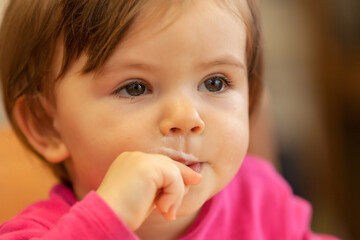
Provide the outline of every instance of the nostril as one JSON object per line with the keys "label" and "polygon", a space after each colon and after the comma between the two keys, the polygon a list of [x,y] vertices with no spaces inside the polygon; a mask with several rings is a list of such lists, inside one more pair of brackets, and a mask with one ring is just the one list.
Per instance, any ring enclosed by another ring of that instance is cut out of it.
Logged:
{"label": "nostril", "polygon": [[190,130],[195,133],[201,131],[201,127],[197,126],[195,127],[194,127]]}
{"label": "nostril", "polygon": [[181,132],[181,129],[176,127],[174,127],[170,129],[170,132],[173,133],[177,133]]}

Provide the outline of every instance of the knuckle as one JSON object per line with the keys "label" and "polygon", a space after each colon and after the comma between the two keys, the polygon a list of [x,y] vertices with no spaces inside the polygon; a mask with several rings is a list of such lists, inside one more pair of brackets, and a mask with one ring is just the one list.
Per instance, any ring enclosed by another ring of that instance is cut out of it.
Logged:
{"label": "knuckle", "polygon": [[177,178],[181,177],[181,173],[179,169],[176,165],[172,164],[171,164],[169,168],[169,170],[173,176],[177,177]]}

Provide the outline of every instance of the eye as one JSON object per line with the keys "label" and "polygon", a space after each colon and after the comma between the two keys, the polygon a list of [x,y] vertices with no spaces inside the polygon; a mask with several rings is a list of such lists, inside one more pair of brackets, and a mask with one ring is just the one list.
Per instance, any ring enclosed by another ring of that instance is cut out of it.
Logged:
{"label": "eye", "polygon": [[113,93],[122,97],[135,97],[151,93],[151,91],[146,83],[136,80],[132,80],[134,81],[130,82],[116,90],[116,91]]}
{"label": "eye", "polygon": [[213,76],[207,79],[203,82],[201,84],[198,88],[198,90],[203,91],[215,92],[219,92],[225,90],[225,88],[229,86],[229,82],[227,78],[223,76]]}

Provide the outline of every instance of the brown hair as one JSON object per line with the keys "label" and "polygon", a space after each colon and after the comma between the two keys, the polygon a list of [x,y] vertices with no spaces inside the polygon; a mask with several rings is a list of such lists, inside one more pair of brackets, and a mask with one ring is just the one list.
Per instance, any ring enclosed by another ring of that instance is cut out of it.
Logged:
{"label": "brown hair", "polygon": [[[97,70],[105,63],[117,45],[124,37],[139,15],[150,7],[152,1],[138,0],[16,0],[10,0],[4,15],[0,31],[0,78],[2,85],[6,113],[13,128],[24,144],[42,159],[44,158],[32,148],[20,130],[13,116],[13,109],[18,98],[24,96],[29,111],[32,115],[34,121],[45,134],[54,134],[51,128],[51,122],[38,98],[39,94],[51,99],[54,83],[64,75],[70,65],[83,53],[87,53],[88,59],[83,71],[85,73]],[[247,44],[246,48],[247,58],[249,89],[249,114],[253,111],[261,91],[262,81],[262,57],[258,6],[256,0],[245,0],[249,8],[246,13],[237,3],[243,0],[222,0],[225,5],[237,6],[237,15],[241,15],[247,29]],[[64,52],[62,66],[58,76],[53,76],[53,64],[59,39],[64,43]],[[58,164],[52,168],[64,180],[67,176],[62,164]],[[165,9],[176,0],[158,1],[158,5]]]}

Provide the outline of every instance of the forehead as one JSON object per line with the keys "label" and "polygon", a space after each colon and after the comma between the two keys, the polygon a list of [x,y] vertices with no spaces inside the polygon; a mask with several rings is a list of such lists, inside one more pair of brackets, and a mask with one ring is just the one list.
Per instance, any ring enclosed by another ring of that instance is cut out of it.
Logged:
{"label": "forehead", "polygon": [[226,15],[228,14],[233,16],[235,20],[242,22],[247,26],[250,19],[250,12],[246,0],[198,0],[194,1],[188,0],[177,0],[173,1],[163,0],[164,1],[159,0],[157,1],[149,1],[145,2],[140,13],[134,22],[131,28],[131,34],[126,34],[129,35],[134,34],[150,26],[157,26],[159,32],[160,31],[170,26],[180,17],[187,14],[189,11],[193,11],[197,12],[198,18],[195,15],[194,21],[198,20],[203,14],[201,13],[214,11],[214,9],[222,9]]}

